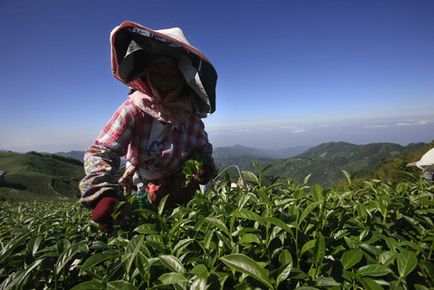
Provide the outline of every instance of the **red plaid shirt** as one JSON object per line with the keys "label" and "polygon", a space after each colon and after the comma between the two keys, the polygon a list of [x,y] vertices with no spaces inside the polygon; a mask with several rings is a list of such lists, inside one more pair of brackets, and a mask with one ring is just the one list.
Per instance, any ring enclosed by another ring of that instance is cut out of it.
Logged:
{"label": "red plaid shirt", "polygon": [[113,176],[119,167],[120,156],[125,156],[131,164],[155,173],[166,176],[181,170],[186,157],[193,152],[204,152],[211,157],[212,147],[208,142],[208,136],[204,129],[204,125],[199,116],[194,115],[184,123],[169,126],[162,139],[151,144],[149,139],[154,119],[142,111],[128,99],[119,107],[98,137],[94,145],[87,150],[84,157],[84,162],[86,177],[80,182],[80,189],[82,193],[81,201],[84,203],[93,201],[106,191],[119,187]]}

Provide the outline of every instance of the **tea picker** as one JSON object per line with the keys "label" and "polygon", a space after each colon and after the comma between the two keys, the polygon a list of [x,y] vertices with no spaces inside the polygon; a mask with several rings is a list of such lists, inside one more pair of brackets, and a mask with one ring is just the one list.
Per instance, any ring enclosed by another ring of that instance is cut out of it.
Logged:
{"label": "tea picker", "polygon": [[[110,231],[113,223],[111,214],[115,205],[124,198],[123,190],[130,192],[133,186],[133,177],[136,177],[136,185],[142,183],[141,189],[146,192],[146,202],[156,206],[164,196],[168,195],[167,204],[178,204],[190,200],[200,185],[208,183],[217,173],[212,156],[212,146],[209,142],[202,119],[215,112],[215,91],[217,74],[212,64],[204,54],[190,44],[180,28],[154,30],[135,23],[126,21],[112,31],[110,38],[111,42],[111,59],[113,76],[131,89],[127,100],[118,108],[95,141],[87,150],[84,157],[85,176],[80,183],[81,196],[80,201],[84,206],[92,209],[92,219],[101,225],[104,231]],[[190,171],[189,176],[190,182],[186,182],[185,166],[191,159],[200,164],[199,170]],[[119,181],[115,177],[122,156],[125,156],[129,164]]]}

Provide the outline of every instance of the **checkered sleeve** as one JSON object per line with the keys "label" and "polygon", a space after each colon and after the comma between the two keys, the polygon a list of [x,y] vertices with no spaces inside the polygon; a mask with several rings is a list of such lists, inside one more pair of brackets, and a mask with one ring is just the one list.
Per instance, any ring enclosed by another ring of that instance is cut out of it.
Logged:
{"label": "checkered sleeve", "polygon": [[128,100],[121,105],[111,118],[97,138],[94,145],[89,147],[84,156],[84,163],[85,177],[81,180],[80,185],[81,196],[80,201],[84,206],[92,207],[99,198],[105,195],[120,195],[120,188],[115,179],[115,175],[120,165],[120,157],[126,154],[133,132],[138,109]]}
{"label": "checkered sleeve", "polygon": [[202,121],[199,118],[191,130],[190,137],[191,143],[196,144],[196,150],[193,151],[193,154],[197,156],[198,159],[202,161],[203,167],[203,178],[207,183],[211,179],[217,175],[217,170],[212,155],[213,151],[213,147],[211,143],[209,143],[208,136],[205,130],[205,127]]}

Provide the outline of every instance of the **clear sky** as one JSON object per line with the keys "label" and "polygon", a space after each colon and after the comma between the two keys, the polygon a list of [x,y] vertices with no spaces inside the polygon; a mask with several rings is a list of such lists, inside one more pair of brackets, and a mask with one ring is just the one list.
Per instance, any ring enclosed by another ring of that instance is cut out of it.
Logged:
{"label": "clear sky", "polygon": [[434,140],[434,0],[355,0],[241,1],[161,1],[45,0],[0,0],[1,43],[0,48],[0,149],[52,151],[84,150],[94,139],[115,110],[126,99],[128,88],[111,76],[109,35],[111,30],[126,19],[154,29],[180,26],[191,43],[209,57],[219,74],[217,89],[217,111],[205,121],[210,140],[215,146],[244,145],[252,147],[281,148],[299,145],[311,146],[328,141],[346,141],[355,143],[392,142],[404,144]]}

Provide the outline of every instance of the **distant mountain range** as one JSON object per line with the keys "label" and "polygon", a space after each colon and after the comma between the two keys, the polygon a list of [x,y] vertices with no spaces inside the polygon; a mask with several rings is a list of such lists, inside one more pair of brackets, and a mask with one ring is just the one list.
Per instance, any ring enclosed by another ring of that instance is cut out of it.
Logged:
{"label": "distant mountain range", "polygon": [[[346,170],[348,173],[353,174],[363,172],[370,172],[381,165],[395,159],[399,159],[408,154],[414,152],[428,144],[422,143],[410,144],[406,146],[390,143],[374,143],[362,145],[357,145],[344,142],[329,142],[310,148],[300,146],[279,150],[269,150],[254,148],[238,145],[227,147],[218,147],[214,149],[213,155],[216,165],[221,169],[230,165],[237,165],[242,170],[255,170],[252,164],[253,160],[261,166],[272,165],[266,173],[272,175],[290,179],[298,183],[303,181],[306,176],[311,174],[309,184],[319,183],[326,187],[336,183],[339,180],[343,178],[342,170]],[[63,156],[82,160],[84,152],[80,151],[73,151],[66,153],[57,153]]]}
{"label": "distant mountain range", "polygon": [[[363,145],[359,145],[343,142],[329,142],[310,148],[298,146],[280,150],[267,150],[236,145],[229,147],[216,147],[213,154],[217,166],[221,169],[229,165],[238,165],[241,170],[248,170],[255,171],[252,165],[253,160],[261,166],[271,165],[266,174],[292,180],[297,183],[302,182],[307,175],[311,174],[309,184],[318,183],[326,187],[334,184],[343,178],[342,169],[357,177],[371,176],[376,169],[395,160],[401,160],[395,164],[404,164],[403,157],[432,145],[421,143],[410,144],[406,146],[390,143],[374,143]],[[84,151],[71,151],[56,153],[66,159],[62,161],[83,161]],[[382,169],[382,176],[387,177],[390,167],[395,172],[400,170],[395,166],[388,165]],[[82,170],[82,164],[78,170]],[[77,176],[74,181],[77,182]]]}
{"label": "distant mountain range", "polygon": [[213,157],[217,166],[222,167],[232,165],[236,165],[245,170],[252,170],[253,168],[252,162],[254,161],[261,165],[272,163],[279,159],[284,159],[292,157],[298,155],[302,153],[308,149],[308,147],[302,146],[290,147],[285,149],[277,150],[272,150],[262,149],[247,147],[239,145],[227,147],[218,147],[214,149],[213,153]]}
{"label": "distant mountain range", "polygon": [[[284,149],[276,150],[262,149],[243,146],[239,145],[214,148],[213,156],[217,165],[220,166],[225,166],[235,164],[245,169],[250,168],[253,160],[261,164],[272,162],[278,159],[283,159],[295,156],[302,153],[310,147],[302,146],[291,147]],[[68,152],[61,152],[55,153],[58,155],[83,161],[84,151],[72,151]]]}
{"label": "distant mountain range", "polygon": [[314,147],[299,155],[288,159],[273,162],[268,174],[284,178],[288,178],[297,182],[302,182],[307,175],[311,174],[309,185],[318,183],[326,187],[335,184],[339,179],[343,178],[342,169],[351,174],[359,172],[366,172],[373,171],[382,164],[395,159],[399,159],[414,151],[424,148],[427,144],[423,143],[410,144],[406,146],[390,143],[374,143],[363,145],[359,145],[343,142],[330,142]]}
{"label": "distant mountain range", "polygon": [[224,147],[218,147],[214,149],[213,155],[215,159],[226,158],[230,158],[248,155],[251,156],[255,156],[264,158],[281,159],[292,157],[300,154],[306,151],[310,147],[304,146],[298,146],[277,150],[263,149],[248,147],[240,145],[234,145],[236,146]]}

